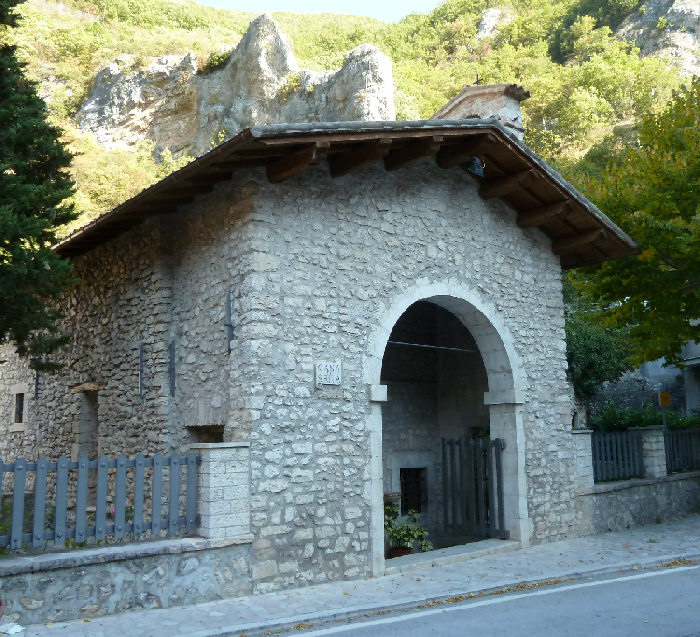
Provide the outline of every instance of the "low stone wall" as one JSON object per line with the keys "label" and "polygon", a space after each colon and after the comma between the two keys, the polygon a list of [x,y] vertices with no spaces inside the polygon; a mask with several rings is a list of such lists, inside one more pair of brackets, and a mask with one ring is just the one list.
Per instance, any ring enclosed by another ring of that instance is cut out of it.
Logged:
{"label": "low stone wall", "polygon": [[0,558],[0,596],[6,600],[6,610],[3,619],[23,625],[95,617],[133,609],[164,608],[251,594],[250,561],[251,535],[222,541],[199,538],[168,540],[31,556]]}
{"label": "low stone wall", "polygon": [[631,480],[596,484],[591,488],[577,493],[577,518],[579,522],[579,532],[584,535],[617,530],[653,523],[661,519],[677,518],[700,510],[700,470],[655,478]]}

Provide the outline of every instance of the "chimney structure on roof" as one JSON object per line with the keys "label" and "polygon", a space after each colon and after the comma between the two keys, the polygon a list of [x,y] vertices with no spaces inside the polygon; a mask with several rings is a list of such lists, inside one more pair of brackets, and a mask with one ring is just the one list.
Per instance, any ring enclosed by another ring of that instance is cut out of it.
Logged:
{"label": "chimney structure on roof", "polygon": [[431,117],[431,119],[476,119],[497,118],[519,140],[523,140],[523,130],[520,103],[530,97],[530,93],[521,86],[514,84],[495,84],[491,85],[464,85],[461,91]]}

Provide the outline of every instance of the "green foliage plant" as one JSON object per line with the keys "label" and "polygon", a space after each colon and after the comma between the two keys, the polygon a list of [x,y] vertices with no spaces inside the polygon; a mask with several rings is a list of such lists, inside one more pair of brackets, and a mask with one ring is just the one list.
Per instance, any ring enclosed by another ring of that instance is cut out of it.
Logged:
{"label": "green foliage plant", "polygon": [[585,319],[585,314],[576,314],[568,310],[565,315],[566,351],[568,366],[568,376],[573,386],[576,398],[583,401],[593,396],[600,388],[604,382],[617,380],[629,367],[626,361],[627,355],[627,345],[620,331],[599,326]]}
{"label": "green foliage plant", "polygon": [[[58,230],[74,218],[73,207],[65,202],[73,193],[73,183],[69,171],[71,156],[59,139],[60,131],[48,123],[45,103],[38,97],[36,84],[24,76],[23,67],[17,59],[15,46],[7,44],[7,38],[3,37],[0,46],[0,175],[0,341],[10,341],[20,355],[28,358],[31,368],[52,372],[57,366],[46,358],[67,340],[59,332],[57,326],[58,315],[52,304],[71,283],[71,265],[51,249],[56,240]],[[0,5],[0,36],[4,36],[17,24],[18,15],[13,11],[18,0],[1,0]]]}
{"label": "green foliage plant", "polygon": [[280,101],[283,103],[287,101],[291,96],[293,94],[299,90],[301,86],[301,72],[292,72],[285,78],[285,82],[279,93]]}
{"label": "green foliage plant", "polygon": [[[641,57],[638,50],[612,35],[620,21],[639,5],[639,0],[527,0],[499,5],[508,16],[495,35],[484,40],[476,40],[483,10],[493,5],[487,0],[446,0],[428,14],[410,14],[393,25],[355,15],[274,13],[273,17],[290,41],[300,67],[320,71],[340,68],[348,50],[366,42],[374,45],[392,59],[398,119],[428,119],[466,84],[481,83],[521,83],[533,93],[522,107],[526,142],[541,156],[560,167],[574,165],[595,144],[605,139],[616,125],[632,122],[647,111],[657,111],[679,84],[678,74],[659,59]],[[223,61],[221,52],[238,42],[255,14],[210,8],[187,0],[63,0],[60,12],[54,2],[22,5],[23,24],[11,36],[31,78],[40,82],[55,122],[65,129],[72,125],[72,120],[91,89],[95,74],[123,53],[141,59],[194,52],[203,68],[215,68]],[[109,199],[101,185],[107,162],[115,160],[114,174],[119,175],[119,192],[137,193],[143,183],[141,165],[123,174],[118,167],[130,162],[119,152],[107,152],[81,139],[75,142],[83,154],[80,168],[73,168],[79,191],[74,200],[85,222]]]}
{"label": "green foliage plant", "polygon": [[[602,408],[591,411],[590,422],[593,428],[606,432],[623,431],[636,427],[662,426],[664,422],[664,414],[652,405],[644,405],[639,408],[631,408],[619,406],[612,401],[608,401]],[[666,411],[666,424],[671,429],[681,429],[700,426],[700,417],[696,416],[686,417],[674,411]]]}
{"label": "green foliage plant", "polygon": [[425,552],[433,549],[433,545],[430,541],[428,531],[423,527],[417,524],[419,514],[416,510],[412,509],[408,511],[409,522],[403,521],[397,521],[399,514],[399,506],[396,504],[387,504],[385,508],[384,528],[386,537],[391,547],[413,549],[415,543],[418,543],[420,551]]}
{"label": "green foliage plant", "polygon": [[197,68],[197,75],[207,75],[213,72],[221,69],[225,67],[230,57],[232,50],[223,50],[210,53],[205,63]]}
{"label": "green foliage plant", "polygon": [[603,324],[626,329],[631,346],[633,364],[664,357],[667,364],[682,364],[681,349],[687,341],[700,342],[700,229],[700,78],[695,78],[690,85],[676,92],[664,111],[645,115],[638,127],[639,141],[638,146],[627,149],[616,162],[610,164],[600,179],[589,182],[586,187],[587,195],[637,242],[639,250],[636,255],[609,261],[584,273],[579,283],[581,291],[607,309],[596,314]]}

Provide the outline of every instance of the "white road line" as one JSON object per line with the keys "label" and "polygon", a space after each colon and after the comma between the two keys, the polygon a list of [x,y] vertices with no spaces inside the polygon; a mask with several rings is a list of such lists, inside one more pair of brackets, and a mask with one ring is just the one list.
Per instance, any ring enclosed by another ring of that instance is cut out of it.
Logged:
{"label": "white road line", "polygon": [[[389,617],[353,624],[345,624],[315,631],[302,633],[308,637],[327,635],[370,627],[378,625],[394,623],[405,621],[411,621],[418,617],[424,617],[440,613],[459,611],[467,611],[473,608],[498,604],[530,597],[554,594],[572,590],[609,584],[620,582],[666,575],[700,568],[700,564],[695,566],[676,567],[666,570],[643,573],[611,579],[580,583],[528,592],[515,595],[497,596],[462,605],[452,605],[439,608],[420,611],[393,617]],[[401,613],[404,611],[400,610],[394,612]]]}

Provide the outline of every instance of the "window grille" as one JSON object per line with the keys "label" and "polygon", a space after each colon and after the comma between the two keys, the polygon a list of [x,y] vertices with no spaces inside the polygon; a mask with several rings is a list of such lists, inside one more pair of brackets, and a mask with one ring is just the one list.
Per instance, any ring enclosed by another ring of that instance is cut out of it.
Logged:
{"label": "window grille", "polygon": [[15,404],[14,423],[24,423],[24,393],[16,393],[15,396]]}

